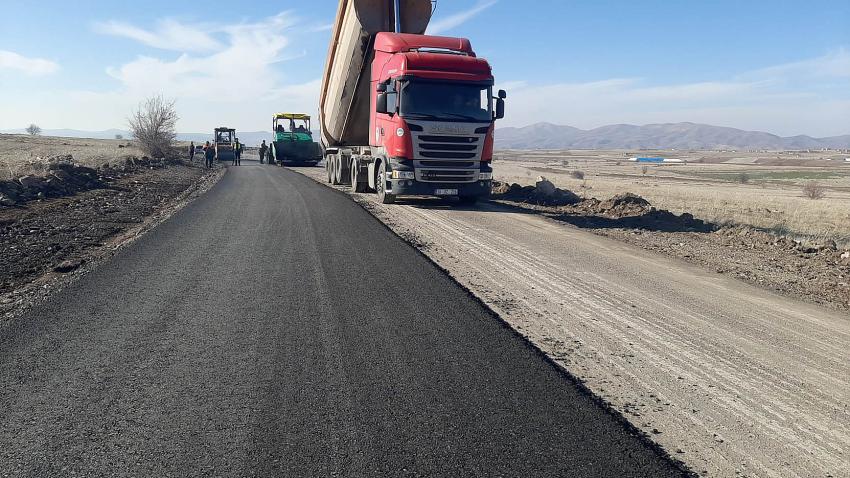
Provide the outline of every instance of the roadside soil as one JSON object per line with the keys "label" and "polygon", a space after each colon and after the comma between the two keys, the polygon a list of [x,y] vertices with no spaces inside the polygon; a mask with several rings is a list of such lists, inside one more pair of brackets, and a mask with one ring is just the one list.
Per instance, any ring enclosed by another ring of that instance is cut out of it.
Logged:
{"label": "roadside soil", "polygon": [[850,251],[838,247],[831,241],[796,240],[745,226],[723,226],[702,221],[687,213],[678,215],[654,207],[645,199],[628,192],[603,201],[593,198],[583,199],[570,192],[547,185],[550,189],[544,195],[537,186],[510,185],[502,183],[495,187],[494,202],[533,211],[555,220],[567,223],[600,235],[620,240],[647,250],[678,258],[782,294],[839,310],[850,310]]}
{"label": "roadside soil", "polygon": [[166,166],[153,169],[140,169],[112,177],[100,187],[65,197],[32,201],[17,207],[0,207],[0,312],[3,318],[9,318],[74,276],[86,272],[100,259],[107,256],[171,214],[191,199],[209,188],[224,173],[222,169],[209,170],[182,162],[173,162]]}
{"label": "roadside soil", "polygon": [[[727,477],[732,476],[846,476],[850,441],[850,319],[845,313],[801,301],[742,282],[737,277],[595,233],[607,229],[597,222],[594,228],[578,227],[561,221],[562,211],[532,211],[533,205],[503,204],[491,200],[470,208],[432,199],[408,199],[391,206],[380,205],[373,194],[351,194],[348,187],[339,187],[496,312],[504,321],[665,450],[701,476]],[[587,208],[586,217],[573,210],[577,218],[585,221],[613,221],[600,215],[602,206],[624,213],[642,208],[636,196],[624,200],[562,207]],[[707,225],[692,218],[658,213],[658,223],[686,224],[674,233],[706,238],[719,232],[696,232]],[[291,168],[325,185],[325,171],[320,168]],[[624,231],[648,231],[622,226]],[[725,255],[724,248],[711,254]],[[562,202],[574,201],[562,195]]]}

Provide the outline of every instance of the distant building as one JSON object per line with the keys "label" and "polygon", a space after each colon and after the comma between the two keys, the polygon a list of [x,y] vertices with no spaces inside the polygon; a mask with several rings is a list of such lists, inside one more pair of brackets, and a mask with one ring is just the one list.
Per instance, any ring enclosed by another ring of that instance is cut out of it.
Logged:
{"label": "distant building", "polygon": [[630,161],[638,162],[657,163],[661,163],[665,161],[664,158],[658,157],[632,157],[634,158],[630,158]]}

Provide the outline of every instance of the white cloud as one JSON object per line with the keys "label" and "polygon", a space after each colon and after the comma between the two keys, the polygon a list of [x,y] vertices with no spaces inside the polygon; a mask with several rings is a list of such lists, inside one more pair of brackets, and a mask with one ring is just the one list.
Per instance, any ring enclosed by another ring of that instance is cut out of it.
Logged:
{"label": "white cloud", "polygon": [[742,78],[754,77],[759,78],[781,78],[785,79],[792,78],[850,78],[850,51],[841,48],[823,56],[796,62],[789,63],[756,70],[741,75]]}
{"label": "white cloud", "polygon": [[28,58],[14,52],[4,50],[0,50],[0,70],[5,69],[9,69],[19,71],[31,76],[46,75],[56,72],[59,68],[58,64],[49,60],[38,58]]}
{"label": "white cloud", "polygon": [[478,2],[475,6],[470,9],[431,22],[427,30],[427,34],[437,35],[461,25],[496,4],[498,0],[483,0]]}
{"label": "white cloud", "polygon": [[[157,94],[176,99],[181,120],[178,126],[182,131],[205,131],[215,123],[226,121],[243,129],[267,129],[268,118],[275,110],[292,108],[312,113],[316,108],[320,80],[315,79],[302,84],[288,84],[275,65],[303,56],[303,51],[291,52],[288,30],[297,24],[291,12],[283,12],[257,22],[234,24],[208,24],[203,29],[208,32],[218,32],[217,38],[209,37],[213,44],[194,34],[188,34],[180,41],[174,38],[170,49],[181,53],[176,59],[168,59],[151,56],[141,56],[120,66],[108,68],[106,72],[120,83],[119,89],[107,92],[79,92],[70,99],[114,112],[116,102],[125,113],[120,120],[143,98]],[[158,23],[162,30],[190,30],[195,27],[171,20]],[[149,32],[130,26],[129,30],[140,43],[153,46]]]}
{"label": "white cloud", "polygon": [[616,123],[633,123],[638,124],[688,121],[736,127],[751,130],[762,130],[784,135],[806,134],[824,136],[850,133],[850,90],[846,82],[850,57],[845,50],[825,56],[742,73],[727,80],[665,85],[647,85],[645,79],[613,79],[582,83],[563,83],[544,85],[514,81],[502,84],[512,86],[508,100],[507,115],[501,126],[523,126],[543,121],[570,125],[585,129]]}
{"label": "white cloud", "polygon": [[222,46],[212,35],[214,28],[208,25],[184,24],[172,19],[166,19],[159,21],[154,30],[147,30],[119,21],[114,20],[94,24],[94,30],[99,33],[128,38],[154,48],[166,50],[196,52],[214,50]]}

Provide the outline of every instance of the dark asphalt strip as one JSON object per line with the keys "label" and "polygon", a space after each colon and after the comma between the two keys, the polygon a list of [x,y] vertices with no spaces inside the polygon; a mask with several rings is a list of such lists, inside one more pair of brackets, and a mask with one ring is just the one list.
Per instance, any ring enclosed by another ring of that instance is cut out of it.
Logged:
{"label": "dark asphalt strip", "polygon": [[211,191],[93,272],[0,332],[0,475],[165,476],[682,476],[676,466],[622,423],[426,259],[344,195],[288,170],[248,163],[232,169]]}

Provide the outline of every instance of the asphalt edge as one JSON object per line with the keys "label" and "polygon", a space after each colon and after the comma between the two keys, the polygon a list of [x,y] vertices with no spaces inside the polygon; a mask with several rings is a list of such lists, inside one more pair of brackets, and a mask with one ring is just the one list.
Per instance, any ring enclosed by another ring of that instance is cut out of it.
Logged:
{"label": "asphalt edge", "polygon": [[630,434],[638,439],[658,456],[671,464],[686,477],[699,477],[700,475],[689,468],[683,461],[676,458],[659,444],[653,440],[649,434],[634,425],[620,412],[607,401],[593,392],[583,381],[574,375],[567,369],[553,359],[527,337],[513,327],[470,289],[461,283],[448,271],[430,257],[418,246],[405,237],[399,234],[377,216],[367,207],[368,203],[347,191],[316,179],[291,168],[285,168],[330,189],[336,193],[343,195],[359,206],[383,227],[410,247],[418,254],[431,264],[462,290],[502,327],[506,329],[516,337],[535,354],[551,366],[567,381],[577,388],[580,394],[584,395],[601,408],[608,414]]}
{"label": "asphalt edge", "polygon": [[214,170],[213,174],[204,177],[179,194],[163,208],[144,218],[143,222],[116,235],[86,258],[85,263],[76,270],[62,275],[48,270],[43,275],[26,285],[5,295],[13,298],[17,299],[4,310],[0,311],[0,330],[9,326],[34,307],[45,302],[53,296],[97,269],[110,260],[120,251],[128,247],[166,221],[178,212],[205,194],[217,184],[227,174],[227,167]]}

